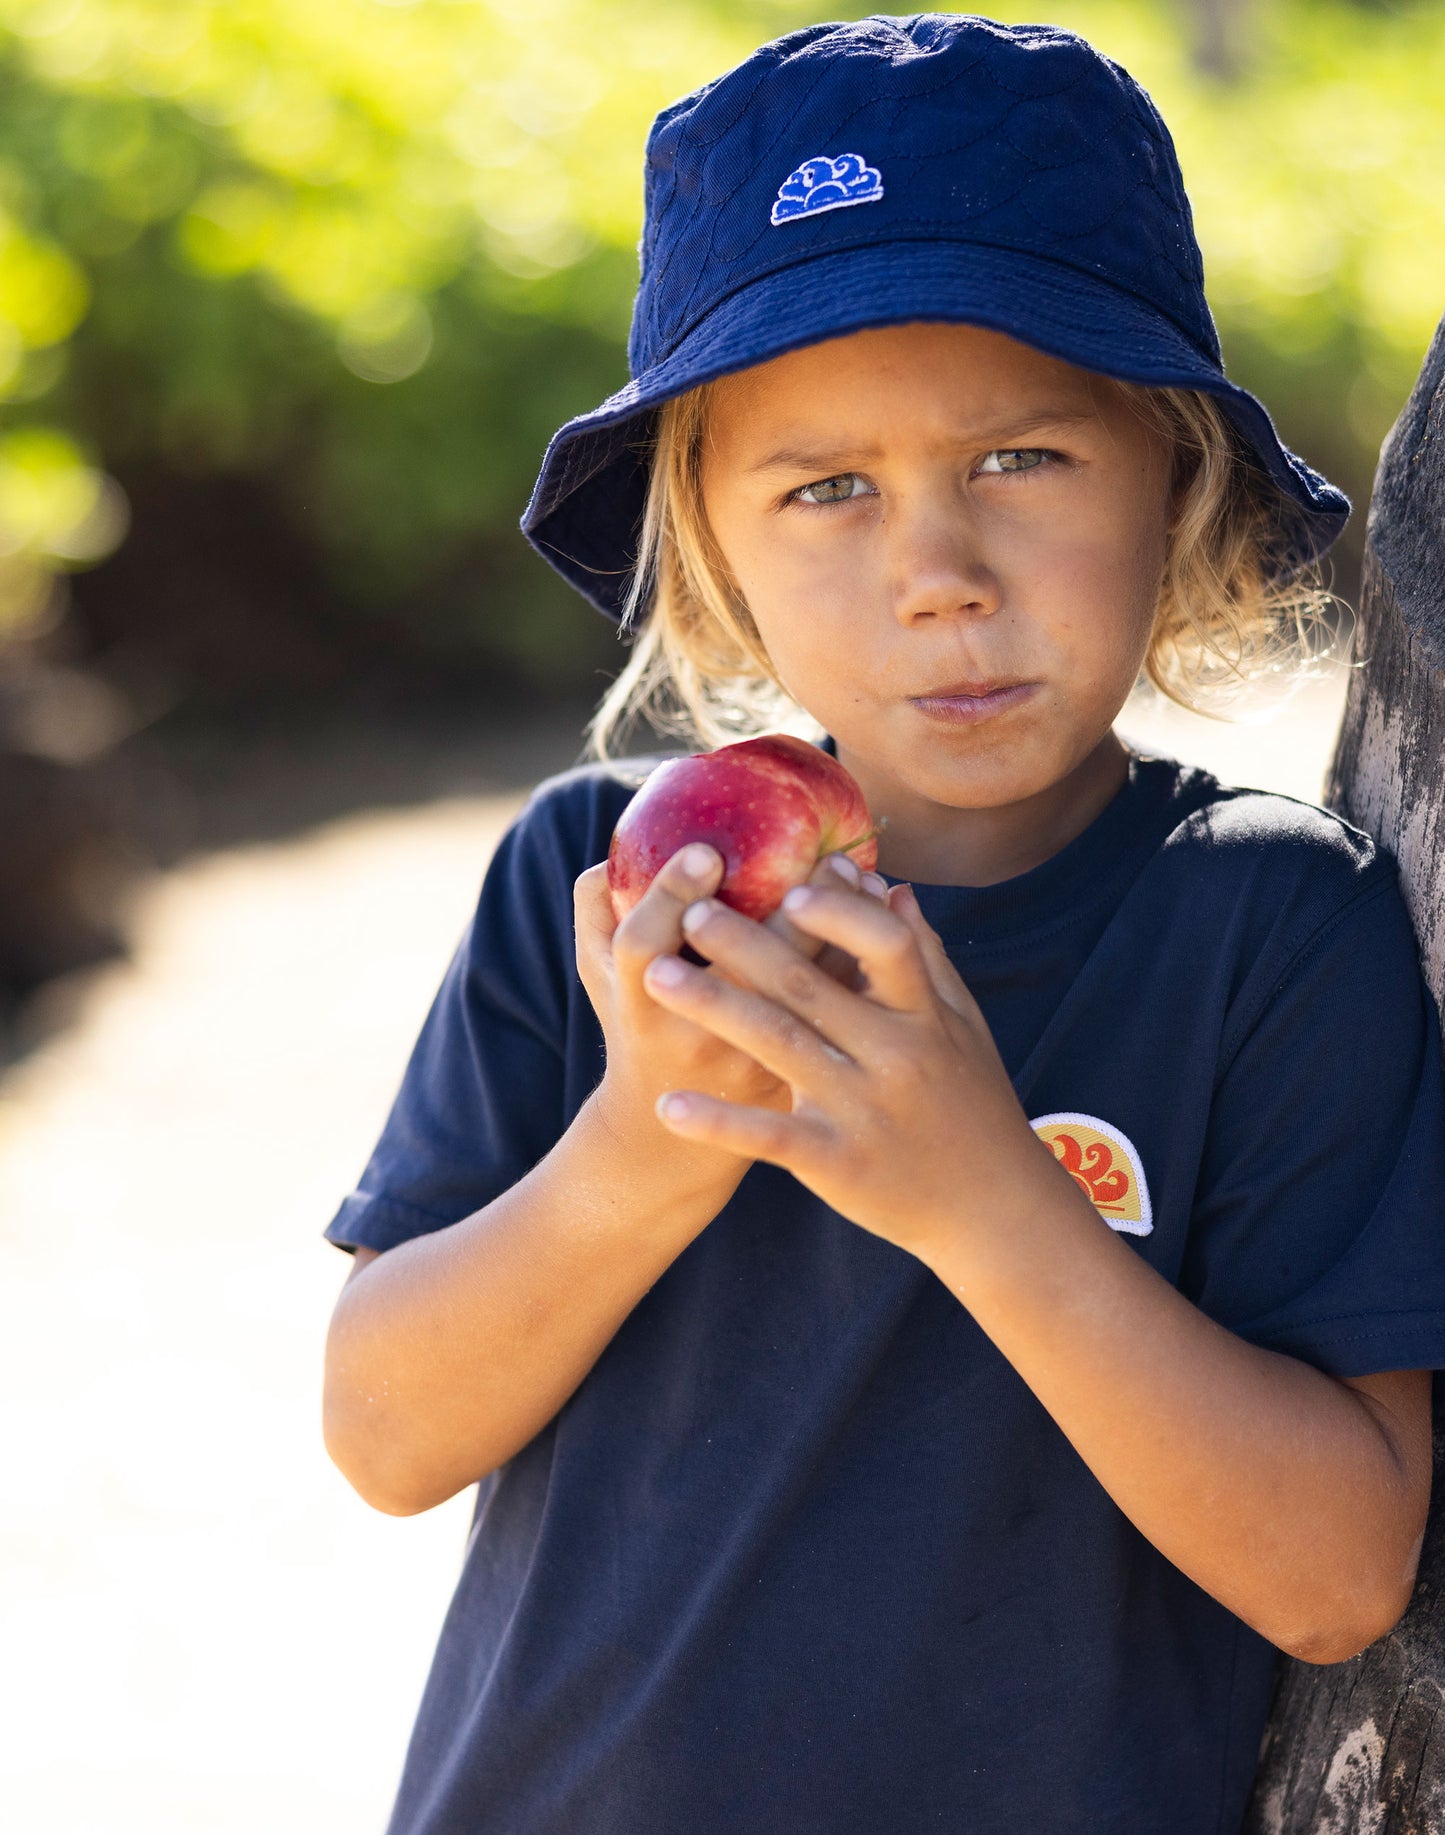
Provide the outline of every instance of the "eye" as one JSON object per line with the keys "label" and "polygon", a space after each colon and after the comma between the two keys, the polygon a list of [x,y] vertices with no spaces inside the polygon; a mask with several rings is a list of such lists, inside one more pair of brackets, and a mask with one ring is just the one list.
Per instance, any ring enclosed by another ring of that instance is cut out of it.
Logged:
{"label": "eye", "polygon": [[1044,449],[996,449],[986,455],[978,468],[979,473],[999,473],[1028,471],[1036,468],[1055,455]]}
{"label": "eye", "polygon": [[[877,494],[857,472],[837,475],[808,484],[790,493],[788,499],[816,505],[822,505],[847,501],[857,496]],[[854,490],[855,484],[864,488]]]}

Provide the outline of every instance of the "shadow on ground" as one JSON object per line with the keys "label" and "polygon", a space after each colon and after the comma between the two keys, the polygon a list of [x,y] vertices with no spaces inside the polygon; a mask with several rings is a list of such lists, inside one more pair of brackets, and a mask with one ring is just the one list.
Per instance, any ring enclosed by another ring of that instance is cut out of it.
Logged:
{"label": "shadow on ground", "polygon": [[130,767],[150,778],[155,815],[149,841],[159,863],[170,866],[186,855],[257,841],[279,840],[361,809],[405,808],[456,795],[491,794],[527,787],[579,760],[590,706],[582,701],[531,701],[520,695],[449,694],[441,690],[327,705],[271,703],[225,719],[178,716],[133,741]]}
{"label": "shadow on ground", "polygon": [[155,878],[191,858],[249,845],[284,841],[362,811],[408,810],[452,798],[517,793],[581,760],[590,700],[539,698],[511,686],[378,683],[374,678],[343,697],[266,699],[235,709],[180,710],[79,758],[15,754],[4,760],[10,792],[0,813],[0,1070],[69,1023],[90,974],[130,953],[133,911]]}

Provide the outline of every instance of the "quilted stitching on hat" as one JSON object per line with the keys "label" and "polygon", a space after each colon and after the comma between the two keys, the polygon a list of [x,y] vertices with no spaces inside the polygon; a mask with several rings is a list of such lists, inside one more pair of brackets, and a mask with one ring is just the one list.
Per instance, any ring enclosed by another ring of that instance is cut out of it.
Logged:
{"label": "quilted stitching on hat", "polygon": [[[693,114],[673,123],[681,132],[671,162],[689,167],[690,185],[677,172],[664,209],[684,215],[657,244],[664,257],[644,279],[634,329],[634,370],[645,368],[677,344],[719,299],[795,258],[800,240],[812,248],[864,246],[882,234],[957,233],[1075,261],[1089,236],[1099,245],[1087,265],[1136,291],[1173,317],[1203,349],[1214,347],[1212,322],[1199,312],[1199,264],[1168,134],[1133,81],[1073,36],[1046,27],[1023,33],[984,22],[934,18],[876,25],[860,59],[855,29],[841,28],[848,56],[829,49],[840,27],[804,29],[704,94]],[[789,177],[822,149],[866,147],[866,161],[890,172],[889,199],[868,222],[816,209],[783,247],[757,194],[769,159],[792,142]],[[936,181],[938,162],[957,162],[958,176],[942,189]],[[767,106],[776,83],[787,84],[786,108]],[[861,102],[859,61],[873,67]]]}
{"label": "quilted stitching on hat", "polygon": [[[696,120],[699,109],[670,119],[665,133],[649,137],[646,188],[646,217],[653,229],[644,251],[641,279],[629,342],[629,359],[634,374],[645,368],[659,347],[658,309],[669,296],[669,273],[675,260],[694,267],[694,291],[705,267],[685,235],[676,236],[658,260],[656,256],[661,226],[678,193],[678,151],[688,152],[695,145],[707,147],[738,123],[745,127],[760,111],[752,109],[753,100],[775,68],[786,48],[817,33],[792,34],[744,65],[698,93],[701,99],[718,101],[726,127],[713,137]],[[667,158],[669,181],[665,198],[653,198],[653,174],[659,153]],[[694,178],[699,190],[703,190],[700,171]],[[724,90],[734,99],[729,109]]]}

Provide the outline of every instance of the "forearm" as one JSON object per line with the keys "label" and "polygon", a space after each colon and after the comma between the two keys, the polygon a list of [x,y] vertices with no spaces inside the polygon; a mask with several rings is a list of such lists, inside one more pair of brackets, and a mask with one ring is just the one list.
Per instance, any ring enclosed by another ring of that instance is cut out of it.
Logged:
{"label": "forearm", "polygon": [[677,1142],[660,1130],[652,1153],[613,1137],[595,1096],[545,1160],[494,1202],[456,1225],[391,1249],[354,1275],[339,1300],[327,1341],[324,1417],[327,1446],[335,1463],[368,1502],[398,1515],[430,1508],[492,1470],[534,1437],[571,1395],[636,1303],[728,1199],[746,1163]]}
{"label": "forearm", "polygon": [[[1428,1376],[1416,1370],[1343,1381],[1245,1343],[1205,1318],[1113,1233],[1029,1127],[983,1015],[907,887],[892,887],[886,907],[821,886],[789,894],[783,909],[803,932],[854,957],[865,979],[862,991],[833,986],[783,951],[763,930],[715,901],[693,908],[683,928],[690,941],[731,979],[703,975],[678,962],[648,980],[654,1000],[751,1056],[790,1087],[790,1109],[764,1112],[679,1084],[659,1110],[678,1137],[747,1153],[785,1168],[841,1214],[923,1260],[967,1308],[1049,1412],[1109,1494],[1148,1539],[1202,1587],[1280,1646],[1321,1661],[1345,1656],[1390,1628],[1407,1601],[1430,1491]],[[1013,1197],[1003,1213],[991,1197],[1000,1191]],[[989,1193],[985,1209],[962,1194]]]}
{"label": "forearm", "polygon": [[1253,1347],[1204,1316],[1102,1223],[1084,1197],[1048,1167],[1013,1229],[959,1232],[927,1259],[1039,1398],[1114,1501],[1144,1535],[1197,1583],[1276,1644],[1300,1656],[1328,1662],[1352,1653],[1392,1625],[1409,1596],[1424,1511],[1400,1445],[1366,1398],[1300,1361]]}

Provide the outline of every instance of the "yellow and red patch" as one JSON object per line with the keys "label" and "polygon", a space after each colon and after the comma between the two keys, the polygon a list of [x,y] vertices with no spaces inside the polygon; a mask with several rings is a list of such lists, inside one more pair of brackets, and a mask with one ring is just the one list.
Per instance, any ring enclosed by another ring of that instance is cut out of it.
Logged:
{"label": "yellow and red patch", "polygon": [[1143,1168],[1137,1152],[1127,1136],[1098,1117],[1085,1114],[1063,1112],[1042,1116],[1030,1125],[1110,1226],[1123,1233],[1146,1236],[1153,1228],[1152,1209]]}

